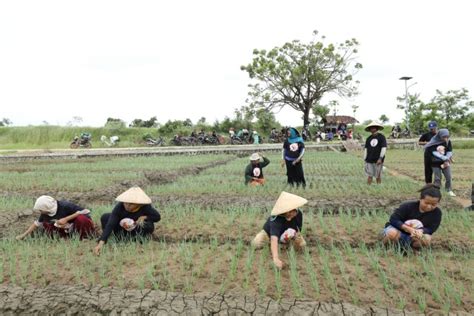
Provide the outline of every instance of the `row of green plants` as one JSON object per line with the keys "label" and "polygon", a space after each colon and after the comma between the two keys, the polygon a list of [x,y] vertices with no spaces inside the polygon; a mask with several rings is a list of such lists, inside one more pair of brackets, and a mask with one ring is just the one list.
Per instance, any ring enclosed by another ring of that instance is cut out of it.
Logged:
{"label": "row of green plants", "polygon": [[278,299],[287,298],[309,298],[320,301],[348,301],[357,305],[388,306],[401,309],[409,308],[425,312],[429,304],[447,312],[451,310],[464,310],[473,306],[469,296],[472,291],[473,280],[472,255],[453,249],[449,254],[427,250],[417,256],[411,255],[405,256],[397,250],[379,246],[371,247],[362,242],[355,248],[347,243],[338,246],[315,244],[298,254],[292,247],[282,250],[287,267],[282,272],[272,267],[268,248],[256,251],[240,239],[233,243],[220,244],[217,240],[193,243],[181,242],[174,243],[146,241],[139,243],[118,243],[112,240],[102,255],[98,258],[84,247],[91,247],[91,243],[73,239],[66,243],[43,238],[36,238],[19,243],[11,239],[0,239],[0,283],[18,285],[24,287],[31,285],[44,286],[51,284],[77,284],[109,286],[131,289],[154,289],[191,294],[205,289],[211,291],[225,293],[229,291]]}

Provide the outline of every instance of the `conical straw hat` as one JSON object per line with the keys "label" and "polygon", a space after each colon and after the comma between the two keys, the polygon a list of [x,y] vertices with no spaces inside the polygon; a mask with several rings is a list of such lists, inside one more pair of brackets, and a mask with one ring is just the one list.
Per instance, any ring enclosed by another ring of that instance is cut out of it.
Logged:
{"label": "conical straw hat", "polygon": [[119,195],[116,199],[116,201],[121,202],[137,204],[150,204],[152,203],[151,199],[147,195],[140,187],[136,186],[135,186],[126,191]]}
{"label": "conical straw hat", "polygon": [[294,209],[296,209],[302,206],[308,202],[307,200],[299,196],[283,191],[280,195],[273,208],[271,214],[273,216],[275,216],[283,214]]}
{"label": "conical straw hat", "polygon": [[383,130],[384,128],[383,126],[375,121],[372,121],[371,123],[366,126],[365,131],[369,131],[370,129],[370,127],[377,127],[379,131],[380,130]]}

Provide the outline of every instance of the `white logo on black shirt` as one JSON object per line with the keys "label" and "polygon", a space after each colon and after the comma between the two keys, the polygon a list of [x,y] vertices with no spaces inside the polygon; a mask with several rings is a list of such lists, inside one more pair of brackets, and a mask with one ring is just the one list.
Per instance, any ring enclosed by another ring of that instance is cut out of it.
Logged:
{"label": "white logo on black shirt", "polygon": [[370,144],[372,147],[376,147],[378,144],[378,139],[374,139],[376,138],[372,139],[370,142]]}

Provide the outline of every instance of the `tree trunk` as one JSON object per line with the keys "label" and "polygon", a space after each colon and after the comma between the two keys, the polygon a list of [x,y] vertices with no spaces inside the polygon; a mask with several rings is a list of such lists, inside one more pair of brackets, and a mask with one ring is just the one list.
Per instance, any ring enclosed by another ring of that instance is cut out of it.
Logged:
{"label": "tree trunk", "polygon": [[311,104],[305,104],[304,111],[303,110],[304,115],[303,117],[304,125],[303,125],[304,127],[309,126],[310,123],[309,118],[310,113],[311,109]]}

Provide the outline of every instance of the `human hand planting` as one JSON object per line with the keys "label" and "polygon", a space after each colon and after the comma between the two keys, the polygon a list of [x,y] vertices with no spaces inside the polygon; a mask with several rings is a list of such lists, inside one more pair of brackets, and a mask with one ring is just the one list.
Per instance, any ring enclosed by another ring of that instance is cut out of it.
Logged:
{"label": "human hand planting", "polygon": [[56,221],[56,223],[57,225],[62,226],[66,225],[68,222],[67,218],[62,218]]}
{"label": "human hand planting", "polygon": [[273,261],[274,265],[279,269],[283,269],[284,265],[284,263],[278,258],[274,258]]}
{"label": "human hand planting", "polygon": [[136,224],[139,226],[143,226],[146,219],[146,216],[141,216],[137,219]]}
{"label": "human hand planting", "polygon": [[100,255],[100,252],[104,244],[104,241],[101,240],[96,246],[93,251],[95,255],[98,255],[96,256]]}

